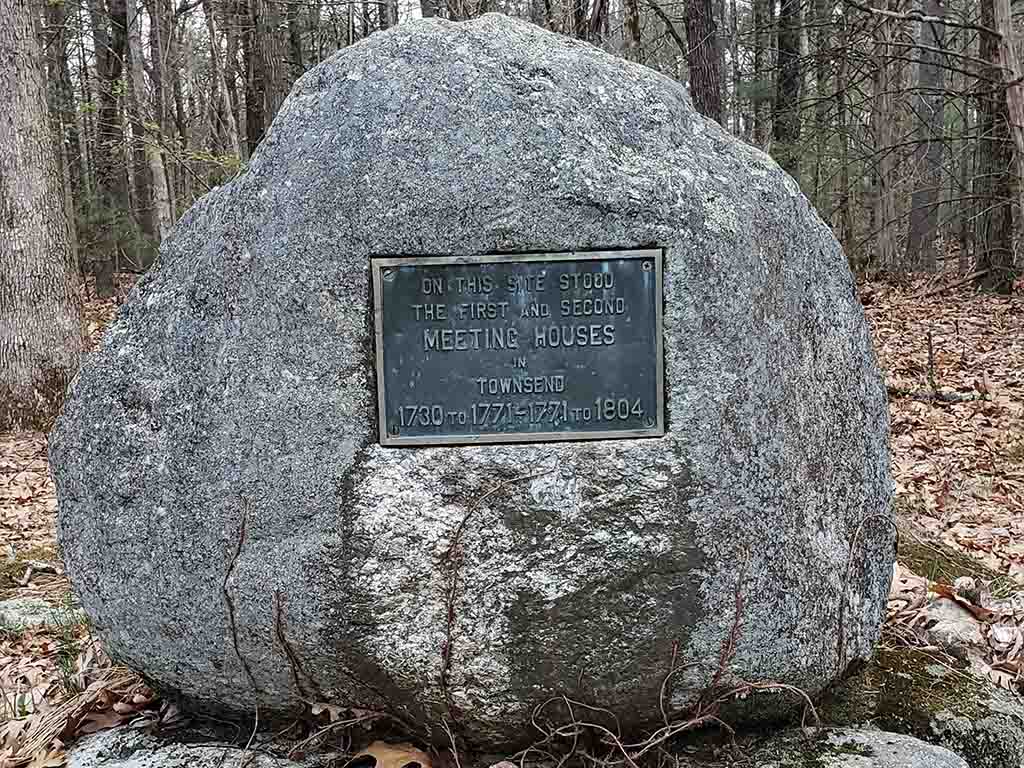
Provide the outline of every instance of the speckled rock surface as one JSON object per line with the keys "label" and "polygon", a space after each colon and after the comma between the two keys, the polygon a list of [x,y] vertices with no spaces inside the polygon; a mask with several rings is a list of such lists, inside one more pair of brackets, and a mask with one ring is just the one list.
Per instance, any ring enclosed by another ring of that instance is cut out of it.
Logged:
{"label": "speckled rock surface", "polygon": [[281,759],[275,756],[261,753],[259,749],[244,750],[236,746],[222,743],[177,743],[155,737],[138,730],[119,728],[98,733],[84,738],[73,745],[67,752],[67,768],[234,768],[241,765],[250,768],[314,768],[310,765]]}
{"label": "speckled rock surface", "polygon": [[965,760],[946,748],[929,744],[913,737],[871,729],[830,729],[810,734],[792,733],[773,738],[754,752],[750,764],[762,768],[971,768]]}
{"label": "speckled rock surface", "polygon": [[0,628],[17,631],[24,629],[43,627],[54,628],[82,623],[86,618],[83,612],[76,606],[55,605],[39,598],[26,597],[0,600]]}
{"label": "speckled rock surface", "polygon": [[[50,444],[60,506],[59,537],[73,583],[109,652],[202,709],[272,715],[317,700],[386,709],[439,742],[442,719],[474,746],[531,743],[530,712],[546,697],[563,694],[614,709],[625,727],[658,720],[661,684],[673,662],[689,665],[667,685],[667,707],[684,708],[712,681],[739,602],[743,611],[723,684],[770,679],[818,692],[852,659],[868,656],[878,633],[893,557],[885,395],[854,286],[837,241],[777,164],[694,113],[683,86],[635,64],[500,15],[465,23],[427,20],[400,25],[345,50],[306,74],[296,85],[246,172],[195,205],[165,242],[159,266],[140,282],[76,382]],[[377,444],[368,259],[371,254],[452,254],[647,246],[666,247],[664,327],[668,435],[661,439],[386,450]]]}

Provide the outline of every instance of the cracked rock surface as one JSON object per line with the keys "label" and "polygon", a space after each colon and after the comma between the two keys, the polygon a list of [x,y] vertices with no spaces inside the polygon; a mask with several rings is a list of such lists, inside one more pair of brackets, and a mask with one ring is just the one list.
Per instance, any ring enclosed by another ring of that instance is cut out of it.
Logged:
{"label": "cracked rock surface", "polygon": [[[886,401],[863,314],[841,248],[792,181],[773,161],[695,113],[683,85],[590,46],[497,14],[462,24],[433,19],[402,24],[341,51],[300,78],[244,174],[198,201],[164,243],[159,263],[137,286],[74,384],[49,446],[60,506],[59,537],[69,576],[107,650],[195,708],[214,713],[285,715],[317,701],[388,711],[422,737],[444,743],[443,720],[470,745],[487,749],[534,742],[530,713],[547,698],[562,695],[610,709],[626,730],[660,721],[661,684],[674,661],[687,664],[666,686],[664,707],[682,712],[710,682],[775,681],[818,693],[854,659],[867,657],[878,635],[893,559]],[[665,248],[664,329],[667,435],[657,439],[393,449],[377,444],[369,256],[631,248],[653,244]],[[794,699],[764,695],[756,701],[758,718],[782,716]],[[724,675],[715,674],[725,644],[734,646]]]}

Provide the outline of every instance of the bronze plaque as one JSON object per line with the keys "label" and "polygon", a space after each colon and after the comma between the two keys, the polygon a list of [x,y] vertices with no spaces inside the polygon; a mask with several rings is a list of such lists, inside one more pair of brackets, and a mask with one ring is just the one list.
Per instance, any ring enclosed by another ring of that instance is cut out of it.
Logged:
{"label": "bronze plaque", "polygon": [[380,444],[398,446],[652,437],[664,435],[662,312],[663,251],[659,248],[615,251],[488,255],[468,257],[372,258]]}

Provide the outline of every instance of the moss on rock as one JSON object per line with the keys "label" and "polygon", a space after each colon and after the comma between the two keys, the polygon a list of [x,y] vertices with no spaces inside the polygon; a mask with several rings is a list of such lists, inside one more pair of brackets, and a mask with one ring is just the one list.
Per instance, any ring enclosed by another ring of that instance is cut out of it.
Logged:
{"label": "moss on rock", "polygon": [[818,712],[823,722],[830,725],[851,726],[869,722],[882,729],[910,735],[947,748],[963,756],[973,768],[1020,768],[1024,763],[1024,706],[1019,699],[971,673],[966,664],[952,658],[915,649],[882,646],[874,658],[832,689],[819,701]]}

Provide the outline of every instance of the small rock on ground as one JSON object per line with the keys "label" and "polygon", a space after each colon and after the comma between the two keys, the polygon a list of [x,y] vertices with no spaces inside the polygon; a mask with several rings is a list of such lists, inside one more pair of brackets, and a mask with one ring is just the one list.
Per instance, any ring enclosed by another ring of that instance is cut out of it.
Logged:
{"label": "small rock on ground", "polygon": [[79,608],[55,606],[39,598],[14,598],[0,601],[0,627],[19,631],[31,628],[56,628],[78,624],[86,620],[84,612]]}
{"label": "small rock on ground", "polygon": [[972,768],[1021,768],[1024,764],[1024,704],[1018,696],[997,687],[971,673],[966,663],[917,649],[881,646],[872,661],[833,690],[816,705],[822,722],[836,726],[855,726],[869,722],[878,728],[907,733],[931,743],[945,747],[964,757]]}
{"label": "small rock on ground", "polygon": [[310,768],[310,763],[299,763],[221,743],[198,743],[190,744],[167,741],[137,730],[115,729],[94,734],[76,743],[68,752],[67,768],[235,768],[244,765],[248,768]]}
{"label": "small rock on ground", "polygon": [[851,729],[831,729],[809,737],[799,733],[789,732],[759,748],[753,757],[752,764],[762,768],[804,768],[812,765],[816,768],[969,768],[967,761],[945,748],[928,744],[913,737],[882,731]]}

